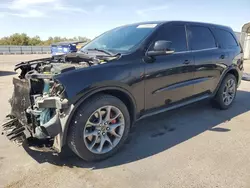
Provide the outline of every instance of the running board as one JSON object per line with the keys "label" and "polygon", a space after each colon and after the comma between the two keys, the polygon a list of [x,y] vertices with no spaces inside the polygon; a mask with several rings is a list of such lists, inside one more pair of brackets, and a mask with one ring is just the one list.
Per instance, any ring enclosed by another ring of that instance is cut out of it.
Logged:
{"label": "running board", "polygon": [[158,110],[155,111],[144,115],[139,118],[138,120],[154,115],[168,111],[176,109],[190,104],[201,101],[205,99],[207,99],[212,95],[207,94],[202,96],[201,96],[197,98],[191,99],[187,101],[174,105]]}

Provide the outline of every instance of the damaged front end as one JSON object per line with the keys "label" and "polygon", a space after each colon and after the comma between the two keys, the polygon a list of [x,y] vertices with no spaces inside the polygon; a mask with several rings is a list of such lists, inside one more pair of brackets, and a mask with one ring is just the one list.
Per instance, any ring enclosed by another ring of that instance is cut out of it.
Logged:
{"label": "damaged front end", "polygon": [[[40,79],[39,77],[35,79],[31,78],[27,79],[23,79],[13,78],[14,90],[12,98],[10,100],[11,108],[12,106],[11,112],[7,117],[8,121],[3,124],[4,132],[9,139],[15,142],[20,144],[26,140],[31,141],[36,141],[36,139],[40,139],[39,143],[42,143],[42,140],[48,146],[53,145],[53,138],[61,132],[62,126],[60,121],[60,117],[69,106],[67,99],[61,95],[63,91],[59,94],[58,83],[52,79]],[[58,90],[57,94],[54,90]]]}
{"label": "damaged front end", "polygon": [[56,75],[82,68],[100,64],[104,62],[98,59],[83,55],[82,56],[76,55],[73,58],[72,53],[70,57],[64,56],[60,56],[56,58],[45,58],[21,63],[16,65],[15,70],[21,69],[20,74],[18,78],[13,78],[14,90],[12,97],[9,101],[11,105],[11,111],[5,120],[7,120],[3,125],[3,133],[11,140],[21,145],[26,140],[30,145],[34,146],[34,143],[39,143],[39,146],[52,148],[59,152],[60,152],[62,146],[57,137],[64,130],[62,130],[73,108],[73,104],[69,103],[65,89],[54,77]]}

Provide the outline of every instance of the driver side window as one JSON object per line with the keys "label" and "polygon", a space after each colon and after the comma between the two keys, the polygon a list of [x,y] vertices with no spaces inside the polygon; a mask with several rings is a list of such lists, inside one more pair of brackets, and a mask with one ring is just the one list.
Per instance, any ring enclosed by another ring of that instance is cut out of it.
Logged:
{"label": "driver side window", "polygon": [[163,40],[167,41],[171,41],[172,43],[170,47],[170,49],[176,51],[174,52],[179,52],[188,51],[187,46],[186,33],[184,25],[165,25],[167,26],[163,26],[159,31],[158,34],[155,39],[154,41]]}

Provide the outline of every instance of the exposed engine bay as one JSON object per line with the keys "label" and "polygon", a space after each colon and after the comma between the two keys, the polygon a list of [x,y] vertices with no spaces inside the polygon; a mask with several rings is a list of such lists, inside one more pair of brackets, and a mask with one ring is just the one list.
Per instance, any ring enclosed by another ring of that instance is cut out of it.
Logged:
{"label": "exposed engine bay", "polygon": [[4,132],[10,140],[20,143],[28,139],[33,140],[44,140],[52,146],[54,141],[54,137],[62,131],[61,121],[60,119],[65,117],[70,106],[64,92],[64,87],[53,77],[56,75],[82,68],[99,65],[117,58],[117,56],[92,56],[81,53],[73,53],[66,55],[54,56],[50,58],[37,59],[30,61],[20,63],[15,66],[15,71],[19,70],[20,72],[18,78],[13,78],[14,90],[12,97],[9,101],[12,107],[11,112],[7,117],[7,122],[3,124]]}
{"label": "exposed engine bay", "polygon": [[35,59],[35,60],[23,62],[16,65],[14,70],[16,71],[16,70],[20,69],[21,73],[19,77],[20,79],[24,79],[26,74],[33,75],[38,73],[43,74],[59,74],[70,70],[74,70],[78,68],[87,67],[102,64],[115,58],[117,57],[113,56],[115,57],[105,56],[92,56],[92,57],[86,54],[86,55],[82,53],[70,53],[72,54],[54,56],[50,58]]}

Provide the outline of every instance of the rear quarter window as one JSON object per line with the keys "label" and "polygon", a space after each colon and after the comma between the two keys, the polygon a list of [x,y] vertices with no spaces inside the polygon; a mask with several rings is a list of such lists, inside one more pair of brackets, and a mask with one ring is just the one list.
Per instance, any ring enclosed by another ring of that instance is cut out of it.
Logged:
{"label": "rear quarter window", "polygon": [[216,37],[220,45],[224,48],[232,48],[238,46],[238,44],[236,40],[232,34],[228,31],[221,29],[215,28],[214,31]]}
{"label": "rear quarter window", "polygon": [[189,26],[188,32],[188,36],[190,44],[191,50],[201,50],[215,48],[217,47],[215,39],[211,31],[208,27],[200,26]]}

